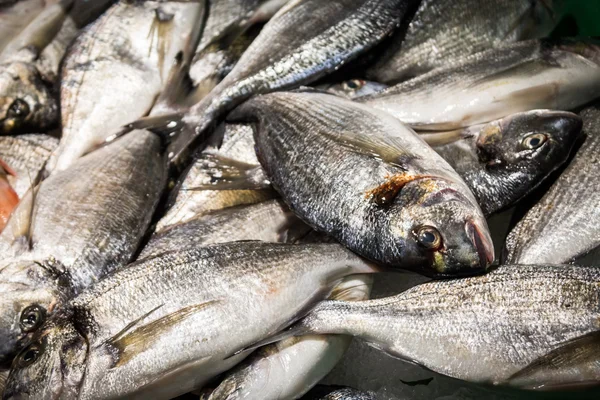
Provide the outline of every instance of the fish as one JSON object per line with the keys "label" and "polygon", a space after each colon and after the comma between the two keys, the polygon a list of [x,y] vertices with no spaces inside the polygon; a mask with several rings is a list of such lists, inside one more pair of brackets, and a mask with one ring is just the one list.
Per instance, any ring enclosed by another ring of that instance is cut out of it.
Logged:
{"label": "fish", "polygon": [[308,395],[302,398],[302,400],[377,400],[374,394],[369,393],[346,387],[345,388],[322,386],[324,385],[319,385]]}
{"label": "fish", "polygon": [[547,36],[558,23],[563,12],[562,0],[534,0],[530,1],[512,0],[495,0],[483,4],[476,0],[423,0],[414,16],[403,30],[394,35],[391,45],[385,50],[378,61],[366,70],[366,75],[371,79],[386,83],[397,83],[428,72],[434,69],[458,64],[470,55],[510,43]]}
{"label": "fish", "polygon": [[16,36],[42,11],[49,1],[45,0],[22,0],[15,2],[0,2],[0,54],[4,47]]}
{"label": "fish", "polygon": [[454,170],[413,131],[388,114],[337,96],[310,92],[280,92],[254,97],[237,108],[228,118],[231,122],[247,122],[253,124],[256,152],[269,180],[292,211],[315,230],[327,233],[359,255],[386,266],[412,270],[429,276],[442,277],[476,274],[484,271],[494,258],[493,246],[485,219],[470,190]]}
{"label": "fish", "polygon": [[9,182],[20,199],[24,196],[43,169],[45,164],[53,150],[58,146],[58,139],[52,136],[44,134],[25,134],[16,136],[0,136],[0,159],[4,160],[11,170],[15,171],[15,176],[8,176]]}
{"label": "fish", "polygon": [[600,89],[600,48],[594,39],[544,39],[520,42],[476,54],[455,66],[437,69],[373,95],[361,97],[355,101],[388,112],[418,131],[449,131],[495,120],[514,113],[538,109],[572,110],[595,99]]}
{"label": "fish", "polygon": [[600,377],[598,324],[600,320],[600,272],[597,268],[568,265],[502,265],[485,275],[455,280],[433,281],[416,286],[395,296],[358,302],[326,301],[319,304],[302,320],[288,330],[264,342],[284,339],[291,335],[318,334],[340,334],[357,336],[390,355],[417,364],[441,374],[466,381],[531,389],[553,390],[597,385]]}
{"label": "fish", "polygon": [[79,35],[66,54],[61,71],[60,100],[62,133],[60,144],[50,159],[46,168],[47,174],[64,170],[80,157],[104,144],[106,139],[118,128],[133,118],[145,116],[149,113],[164,87],[177,54],[184,49],[192,38],[188,37],[204,11],[203,3],[194,2],[188,3],[152,1],[136,2],[121,1],[114,4],[106,12]]}
{"label": "fish", "polygon": [[169,227],[154,234],[137,259],[143,259],[182,248],[192,248],[210,244],[247,240],[259,240],[267,242],[293,242],[307,234],[311,229],[296,217],[285,205],[281,200],[270,200],[256,204],[233,207],[208,213],[186,222]]}
{"label": "fish", "polygon": [[[188,171],[184,173],[181,181],[171,192],[170,206],[163,217],[157,223],[156,231],[160,232],[171,226],[177,225],[198,217],[208,212],[240,205],[254,204],[277,197],[276,192],[272,189],[263,172],[254,150],[253,130],[250,126],[242,124],[231,124],[227,123],[219,126],[209,140],[207,147],[196,155]],[[256,181],[262,180],[262,184],[254,185],[249,185],[247,181],[248,174],[254,175]],[[220,184],[225,179],[229,186],[226,190],[220,190]],[[237,188],[231,186],[237,182]]]}
{"label": "fish", "polygon": [[68,170],[52,175],[26,194],[12,214],[0,237],[0,251],[3,256],[0,266],[0,366],[8,364],[40,324],[69,299],[107,274],[130,261],[150,224],[151,218],[166,184],[167,164],[161,141],[157,136],[147,131],[134,131],[109,145],[80,159]]}
{"label": "fish", "polygon": [[0,232],[2,231],[8,220],[13,210],[19,202],[19,197],[11,185],[10,178],[17,174],[0,158]]}
{"label": "fish", "polygon": [[4,392],[4,388],[6,383],[7,377],[8,379],[9,370],[0,370],[0,395]]}
{"label": "fish", "polygon": [[388,85],[372,81],[368,81],[359,79],[350,80],[335,84],[326,84],[317,86],[317,88],[339,96],[351,99],[368,95],[374,94],[388,88]]}
{"label": "fish", "polygon": [[503,252],[503,262],[512,263],[569,263],[600,246],[600,231],[597,223],[600,219],[600,212],[597,207],[600,197],[596,189],[600,184],[595,168],[600,162],[600,105],[597,103],[581,111],[580,115],[583,120],[584,141],[566,168],[543,196],[524,216],[508,234]]}
{"label": "fish", "polygon": [[474,126],[452,132],[430,133],[420,136],[455,169],[472,191],[486,217],[510,207],[526,196],[554,171],[566,162],[580,137],[582,121],[579,115],[569,112],[546,110],[534,110],[515,114],[484,124]]}
{"label": "fish", "polygon": [[[342,357],[350,344],[352,338],[344,335],[315,335],[298,338],[294,337],[264,347],[258,350],[227,374],[225,378],[206,400],[233,400],[238,399],[253,400],[275,400],[296,399],[300,397],[328,374]],[[368,299],[372,283],[372,276],[351,276],[336,286],[330,298],[334,300],[357,301]]]}
{"label": "fish", "polygon": [[341,0],[324,4],[321,0],[291,0],[269,20],[229,74],[204,98],[181,116],[164,116],[167,124],[179,119],[181,128],[170,145],[170,158],[175,166],[185,165],[195,144],[205,140],[211,126],[236,106],[253,95],[294,87],[311,83],[349,62],[373,47],[398,27],[407,9],[416,0]]}
{"label": "fish", "polygon": [[26,393],[33,398],[52,397],[88,399],[105,399],[123,397],[166,399],[201,388],[205,382],[240,362],[248,353],[234,354],[240,349],[279,330],[304,313],[316,302],[327,297],[332,287],[345,277],[355,274],[377,272],[376,268],[340,245],[334,244],[308,244],[302,245],[245,241],[220,244],[176,251],[139,261],[117,271],[74,299],[58,313],[52,316],[34,335],[28,348],[24,349],[13,363],[4,394],[4,399],[18,398]]}

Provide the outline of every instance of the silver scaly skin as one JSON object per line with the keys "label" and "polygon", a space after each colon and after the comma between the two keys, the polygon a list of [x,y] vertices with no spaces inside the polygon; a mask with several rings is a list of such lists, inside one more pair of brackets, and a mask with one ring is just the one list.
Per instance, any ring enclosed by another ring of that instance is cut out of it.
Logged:
{"label": "silver scaly skin", "polygon": [[146,131],[135,131],[111,144],[79,160],[72,167],[45,180],[37,187],[33,206],[31,191],[21,200],[0,237],[0,247],[3,258],[0,268],[0,365],[7,363],[44,319],[74,294],[95,283],[105,275],[130,261],[148,227],[166,180],[166,164],[160,141],[154,134]]}
{"label": "silver scaly skin", "polygon": [[313,82],[338,68],[374,46],[399,25],[404,14],[413,0],[340,0],[333,2],[324,2],[320,0],[292,0],[282,7],[264,27],[233,69],[204,99],[189,110],[182,118],[187,128],[176,138],[171,147],[171,158],[177,163],[185,163],[186,149],[197,139],[203,138],[209,126],[236,106],[253,95],[270,92]]}
{"label": "silver scaly skin", "polygon": [[[299,398],[329,373],[345,353],[352,339],[343,335],[313,335],[315,336],[293,337],[264,347],[258,350],[227,374],[225,378],[205,400],[282,400]],[[357,301],[368,299],[372,283],[372,278],[366,275],[361,276],[351,276],[336,286],[329,298],[334,300]]]}
{"label": "silver scaly skin", "polygon": [[560,20],[562,0],[491,0],[484,3],[478,0],[423,0],[405,32],[399,32],[394,39],[394,43],[386,50],[379,61],[367,70],[367,77],[385,83],[394,83],[405,80],[441,67],[447,67],[458,64],[470,55],[509,43],[530,39],[545,37]]}
{"label": "silver scaly skin", "polygon": [[24,196],[44,166],[50,155],[58,144],[58,139],[49,135],[41,134],[28,134],[16,136],[0,136],[0,159],[4,161],[17,175],[8,177],[11,185],[20,198]]}
{"label": "silver scaly skin", "polygon": [[[513,205],[533,190],[552,172],[566,162],[575,144],[580,137],[582,122],[580,117],[570,112],[543,110],[535,110],[514,114],[486,124],[472,126],[456,132],[430,133],[419,135],[455,169],[472,191],[483,211],[487,215],[503,210]],[[447,138],[450,143],[443,143]]]}
{"label": "silver scaly skin", "polygon": [[148,114],[166,82],[177,53],[185,47],[188,42],[193,25],[197,23],[203,7],[200,3],[161,2],[157,1],[132,2],[120,1],[107,10],[103,15],[80,34],[70,48],[63,62],[60,90],[62,137],[58,148],[46,167],[48,172],[64,170],[80,157],[98,147],[121,126],[134,119]]}
{"label": "silver scaly skin", "polygon": [[419,285],[395,296],[359,302],[325,301],[282,337],[292,334],[347,334],[357,336],[390,354],[448,376],[473,382],[508,385],[531,389],[555,389],[580,385],[598,384],[600,377],[599,330],[600,324],[600,269],[567,265],[504,265],[483,276],[455,280],[435,281]]}
{"label": "silver scaly skin", "polygon": [[280,92],[255,97],[237,108],[230,116],[231,120],[255,123],[255,141],[259,159],[270,181],[293,211],[316,230],[329,234],[358,254],[385,265],[414,270],[428,275],[441,276],[464,275],[482,273],[493,260],[493,247],[484,217],[468,187],[450,166],[412,131],[390,115],[333,95],[316,93]]}
{"label": "silver scaly skin", "polygon": [[557,41],[543,39],[520,42],[476,54],[456,66],[445,68],[440,68],[370,96],[360,97],[357,101],[387,112],[419,131],[449,131],[495,120],[514,113],[538,109],[570,110],[583,105],[597,97],[600,90],[600,47],[594,39],[564,39]]}
{"label": "silver scaly skin", "polygon": [[[373,394],[367,393],[351,388],[347,388],[325,389],[326,387],[321,386],[317,386],[314,391],[314,396],[312,393],[302,398],[301,400],[377,400]],[[318,393],[329,392],[325,394],[317,394]]]}
{"label": "silver scaly skin", "polygon": [[373,267],[338,244],[292,245],[257,242],[235,242],[173,252],[140,261],[114,273],[73,300],[39,329],[29,345],[14,362],[5,390],[4,399],[28,398],[45,399],[53,398],[86,400],[122,397],[168,399],[201,387],[208,380],[240,362],[249,352],[234,354],[249,344],[262,339],[285,327],[331,291],[331,287],[345,277],[353,274],[374,272]]}
{"label": "silver scaly skin", "polygon": [[600,193],[597,189],[600,185],[600,178],[597,172],[597,167],[600,162],[600,110],[597,104],[584,110],[579,114],[583,120],[583,131],[587,137],[568,166],[539,202],[530,209],[508,235],[504,251],[504,261],[510,263],[568,263],[600,246]]}

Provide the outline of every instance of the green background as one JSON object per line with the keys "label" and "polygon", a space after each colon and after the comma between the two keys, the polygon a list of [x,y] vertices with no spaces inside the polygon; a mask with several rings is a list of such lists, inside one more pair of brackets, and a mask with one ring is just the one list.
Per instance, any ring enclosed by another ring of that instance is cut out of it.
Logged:
{"label": "green background", "polygon": [[600,0],[565,0],[563,5],[564,9],[564,16],[560,21],[558,25],[551,35],[554,37],[577,36],[600,36]]}

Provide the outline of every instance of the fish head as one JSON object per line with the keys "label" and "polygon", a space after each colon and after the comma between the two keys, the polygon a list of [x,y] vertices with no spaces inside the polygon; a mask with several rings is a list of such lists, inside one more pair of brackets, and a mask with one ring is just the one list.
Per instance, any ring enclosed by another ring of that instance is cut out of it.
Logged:
{"label": "fish head", "polygon": [[79,333],[66,312],[56,314],[42,325],[27,344],[14,359],[4,392],[3,399],[43,399],[76,398],[79,387],[83,379],[88,348],[86,339]]}
{"label": "fish head", "polygon": [[33,261],[23,260],[9,262],[0,268],[0,326],[0,366],[8,366],[16,353],[21,349],[57,306],[63,303],[68,296],[67,289],[60,276],[54,271],[43,263]]}
{"label": "fish head", "polygon": [[35,67],[29,64],[21,62],[14,62],[0,67],[0,134],[12,134],[22,132],[26,130],[35,130],[49,127],[57,117],[58,106],[55,98]]}
{"label": "fish head", "polygon": [[494,260],[494,249],[485,218],[470,193],[466,194],[452,182],[445,179],[430,177],[426,177],[408,182],[393,203],[397,211],[390,214],[390,234],[396,238],[395,243],[400,244],[398,266],[436,278],[467,276],[483,273]]}
{"label": "fish head", "polygon": [[581,132],[582,126],[582,119],[577,115],[569,112],[545,110],[534,110],[526,112],[514,114],[484,126],[476,142],[476,150],[480,163],[485,166],[485,173],[495,175],[496,179],[531,180],[531,186],[538,182],[544,176],[566,161]]}
{"label": "fish head", "polygon": [[387,85],[376,82],[357,79],[350,80],[335,84],[318,86],[318,88],[341,97],[351,99],[373,94],[383,90],[387,88]]}

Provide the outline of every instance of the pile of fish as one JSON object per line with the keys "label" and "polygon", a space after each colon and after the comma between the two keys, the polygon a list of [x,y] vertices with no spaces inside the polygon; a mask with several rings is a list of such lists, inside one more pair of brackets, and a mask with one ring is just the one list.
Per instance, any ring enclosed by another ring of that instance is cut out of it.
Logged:
{"label": "pile of fish", "polygon": [[[563,15],[560,0],[193,0],[187,1],[99,0],[0,0],[0,393],[3,399],[169,399],[186,394],[201,399],[376,399],[376,395],[349,388],[314,388],[340,361],[354,336],[382,351],[447,376],[471,382],[527,389],[563,390],[600,384],[600,269],[594,267],[594,251],[600,247],[600,59],[600,43],[588,38],[547,39]],[[379,272],[410,271],[433,279],[395,295],[379,298],[370,292]],[[509,237],[493,244],[487,218],[516,206]]]}

